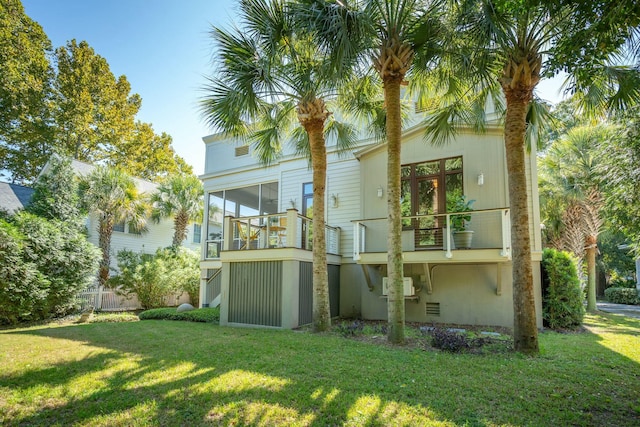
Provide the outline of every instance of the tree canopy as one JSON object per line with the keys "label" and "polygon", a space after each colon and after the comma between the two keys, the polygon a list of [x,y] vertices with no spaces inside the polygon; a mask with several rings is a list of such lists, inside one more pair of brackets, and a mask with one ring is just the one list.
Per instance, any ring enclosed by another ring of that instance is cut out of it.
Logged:
{"label": "tree canopy", "polygon": [[192,173],[191,167],[173,150],[171,137],[165,133],[155,134],[151,124],[135,121],[142,101],[138,94],[132,93],[130,84],[124,75],[116,77],[111,71],[107,59],[101,56],[85,41],[70,40],[63,46],[53,49],[50,41],[40,26],[26,15],[19,0],[0,0],[0,120],[0,168],[11,181],[23,184],[34,182],[42,168],[54,152],[90,163],[98,162],[111,165],[123,164],[130,173],[152,180],[157,180],[171,173],[180,172]]}

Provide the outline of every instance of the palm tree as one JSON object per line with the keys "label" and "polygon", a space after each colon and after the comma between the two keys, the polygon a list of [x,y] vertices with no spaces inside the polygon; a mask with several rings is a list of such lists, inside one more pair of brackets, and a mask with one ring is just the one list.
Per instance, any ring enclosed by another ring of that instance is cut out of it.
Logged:
{"label": "palm tree", "polygon": [[562,201],[557,205],[565,207],[561,222],[564,228],[558,243],[559,249],[569,250],[582,260],[586,258],[587,270],[587,310],[593,312],[597,310],[596,301],[596,263],[597,239],[604,222],[600,213],[603,203],[603,196],[600,190],[600,173],[596,148],[611,136],[612,128],[605,126],[592,126],[586,125],[571,129],[551,146],[541,162],[541,187],[547,198],[551,196]]}
{"label": "palm tree", "polygon": [[109,278],[110,252],[111,239],[114,225],[121,222],[125,222],[139,231],[146,231],[146,220],[147,206],[138,193],[134,180],[123,172],[117,169],[104,166],[98,166],[87,176],[83,180],[81,184],[83,192],[82,199],[83,205],[89,212],[97,215],[98,221],[99,246],[102,252],[98,278],[100,285],[105,285]]}
{"label": "palm tree", "polygon": [[[473,91],[486,97],[493,96],[495,105],[500,105],[502,101],[494,97],[498,86],[506,102],[504,113],[504,135],[507,165],[511,219],[514,313],[514,345],[516,350],[526,353],[538,353],[538,348],[529,227],[529,208],[526,189],[525,156],[525,141],[532,112],[541,111],[534,108],[534,90],[541,78],[558,70],[558,62],[566,58],[567,40],[571,40],[576,28],[572,23],[576,12],[571,5],[559,5],[536,2],[525,5],[493,0],[468,0],[451,3],[458,17],[457,31],[465,42],[471,65],[467,76],[472,80]],[[631,82],[637,82],[638,75],[633,69],[597,62],[591,64],[591,69],[569,69],[573,78],[569,82],[571,90],[588,93],[586,97],[580,98],[584,107],[591,105],[622,107],[640,94]],[[452,130],[456,121],[470,118],[460,114],[461,106],[454,102],[432,117],[430,130],[441,137]],[[580,46],[572,45],[573,55],[580,51]],[[472,120],[485,118],[470,114]],[[459,104],[468,100],[461,96]]]}
{"label": "palm tree", "polygon": [[297,151],[310,157],[313,173],[313,251],[313,327],[315,331],[326,331],[331,323],[330,315],[325,234],[325,214],[326,156],[325,133],[336,139],[340,149],[349,148],[355,141],[355,134],[352,128],[331,119],[328,103],[335,98],[337,85],[326,57],[301,30],[294,30],[286,2],[282,0],[242,0],[239,6],[243,30],[226,31],[215,27],[211,33],[219,50],[217,75],[208,79],[210,83],[205,89],[207,93],[201,103],[201,110],[209,125],[231,135],[241,137],[252,145],[260,160],[268,166],[280,155],[283,143],[289,139],[293,140]]}
{"label": "palm tree", "polygon": [[188,175],[173,175],[164,180],[159,186],[157,192],[152,195],[150,200],[153,206],[151,217],[155,222],[159,222],[162,218],[173,217],[174,221],[174,233],[172,243],[172,247],[179,247],[187,235],[187,227],[191,221],[200,221],[202,217],[202,206],[203,188],[200,179],[193,175]]}
{"label": "palm tree", "polygon": [[331,52],[334,63],[340,64],[352,62],[354,67],[370,64],[382,83],[386,116],[385,133],[388,154],[387,177],[388,243],[387,261],[389,286],[388,305],[388,341],[399,344],[404,343],[404,330],[405,312],[403,288],[403,269],[401,235],[402,228],[401,207],[401,155],[402,121],[401,87],[407,78],[410,82],[414,78],[420,80],[426,72],[435,68],[435,63],[444,53],[445,26],[442,21],[445,2],[438,0],[370,0],[356,1],[308,0],[299,2],[308,10],[305,20],[313,24],[315,34],[318,38],[321,46],[325,46]]}

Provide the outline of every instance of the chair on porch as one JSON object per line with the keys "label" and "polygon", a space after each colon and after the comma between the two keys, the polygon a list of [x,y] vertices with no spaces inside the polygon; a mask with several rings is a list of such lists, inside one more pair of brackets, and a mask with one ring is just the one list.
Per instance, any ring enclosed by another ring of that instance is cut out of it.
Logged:
{"label": "chair on porch", "polygon": [[[238,222],[235,223],[236,225],[239,241],[239,249],[251,249],[256,247],[259,236],[260,236],[261,228],[256,226],[252,227],[247,223]],[[251,244],[256,241],[256,244]]]}

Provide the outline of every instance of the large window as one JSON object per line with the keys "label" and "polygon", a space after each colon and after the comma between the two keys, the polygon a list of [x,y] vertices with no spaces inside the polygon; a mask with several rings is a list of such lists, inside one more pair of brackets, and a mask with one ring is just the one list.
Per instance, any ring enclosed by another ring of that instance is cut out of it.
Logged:
{"label": "large window", "polygon": [[411,164],[402,166],[401,197],[401,208],[403,217],[415,217],[403,219],[403,228],[415,230],[415,244],[417,248],[428,248],[442,245],[442,229],[444,220],[433,215],[446,213],[448,204],[458,196],[463,195],[463,173],[462,156],[453,158],[443,159]]}
{"label": "large window", "polygon": [[206,237],[207,243],[206,258],[217,258],[222,244],[223,226],[223,220],[224,216],[244,217],[273,214],[278,213],[278,183],[275,182],[209,193],[208,202],[209,206]]}

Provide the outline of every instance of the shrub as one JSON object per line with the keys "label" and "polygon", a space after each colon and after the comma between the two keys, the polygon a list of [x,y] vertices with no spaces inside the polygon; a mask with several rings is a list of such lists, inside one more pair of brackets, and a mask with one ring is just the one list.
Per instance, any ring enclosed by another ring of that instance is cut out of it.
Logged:
{"label": "shrub", "polygon": [[575,263],[569,253],[546,248],[543,253],[542,265],[543,269],[543,318],[545,325],[553,329],[569,329],[578,327],[582,322],[585,310],[583,304],[584,296],[580,286]]}
{"label": "shrub", "polygon": [[432,337],[431,344],[434,347],[449,352],[459,352],[470,349],[472,346],[472,342],[465,334],[452,330],[435,327],[431,332]]}
{"label": "shrub", "polygon": [[166,306],[166,298],[172,294],[188,293],[194,306],[198,305],[200,279],[199,256],[193,251],[183,248],[166,248],[157,250],[155,254],[147,254],[124,250],[120,251],[117,255],[119,274],[108,281],[110,286],[116,288],[117,292],[126,296],[136,294],[140,303],[144,309],[158,308]]}
{"label": "shrub", "polygon": [[605,290],[605,299],[610,302],[614,303],[623,304],[640,304],[640,299],[637,291],[635,288],[611,287],[606,289]]}
{"label": "shrub", "polygon": [[24,236],[24,255],[33,261],[39,271],[48,279],[49,283],[45,304],[40,307],[37,317],[41,319],[63,315],[78,307],[76,297],[81,290],[86,288],[94,279],[96,275],[100,253],[98,249],[88,241],[81,229],[75,224],[58,220],[47,220],[32,214],[23,212],[15,216],[14,222]]}
{"label": "shrub", "polygon": [[127,296],[136,295],[143,309],[148,309],[162,307],[166,305],[166,299],[169,294],[176,291],[169,279],[169,271],[164,260],[151,254],[139,253],[128,250],[120,250],[117,255],[117,261],[119,270],[119,274],[110,278],[108,282],[109,286],[115,288],[117,293]]}
{"label": "shrub", "polygon": [[214,322],[218,322],[220,317],[220,312],[219,308],[203,308],[185,312],[178,313],[175,308],[155,308],[157,309],[152,309],[141,312],[138,316],[141,320],[149,320],[153,319],[158,320],[177,320],[197,322],[204,322],[209,323]]}
{"label": "shrub", "polygon": [[632,279],[621,278],[617,278],[613,280],[612,280],[610,284],[610,287],[621,288],[629,288],[636,289],[636,281]]}
{"label": "shrub", "polygon": [[23,321],[35,319],[35,313],[38,307],[42,307],[45,303],[48,291],[49,281],[37,268],[36,264],[24,257],[24,237],[14,225],[0,219],[0,324],[13,324]]}
{"label": "shrub", "polygon": [[191,304],[195,307],[199,307],[200,275],[200,269],[199,265],[200,259],[199,254],[194,251],[180,247],[171,247],[157,252],[155,256],[161,256],[165,261],[169,271],[169,278],[172,282],[172,286],[176,289],[185,292],[189,295]]}
{"label": "shrub", "polygon": [[340,334],[345,337],[353,337],[362,334],[364,329],[364,323],[360,321],[356,320],[352,322],[342,322],[336,325],[335,329]]}
{"label": "shrub", "polygon": [[7,221],[0,220],[0,323],[16,323],[22,321],[40,320],[53,316],[62,315],[76,308],[76,295],[91,282],[95,276],[99,254],[96,248],[90,244],[76,225],[56,220],[48,220],[22,211]]}

